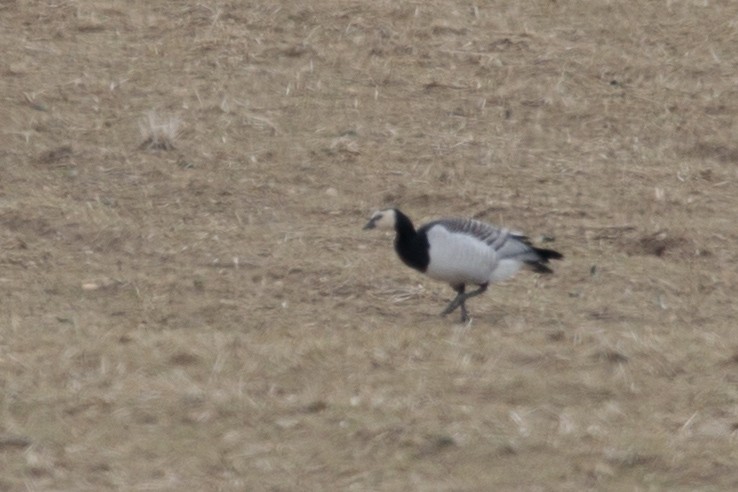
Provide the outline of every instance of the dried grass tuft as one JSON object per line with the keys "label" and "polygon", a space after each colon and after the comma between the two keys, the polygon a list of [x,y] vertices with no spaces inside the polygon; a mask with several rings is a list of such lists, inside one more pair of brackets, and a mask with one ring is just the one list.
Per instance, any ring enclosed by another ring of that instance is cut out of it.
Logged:
{"label": "dried grass tuft", "polygon": [[146,114],[139,124],[140,131],[143,141],[139,147],[140,149],[153,150],[163,150],[168,151],[176,148],[176,143],[181,134],[181,119],[177,116],[170,116],[166,117],[158,115],[153,111]]}

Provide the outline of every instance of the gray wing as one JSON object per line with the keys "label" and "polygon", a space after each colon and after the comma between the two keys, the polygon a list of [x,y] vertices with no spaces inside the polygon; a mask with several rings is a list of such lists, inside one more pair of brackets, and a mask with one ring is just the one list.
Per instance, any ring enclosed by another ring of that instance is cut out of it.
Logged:
{"label": "gray wing", "polygon": [[523,262],[535,262],[541,259],[536,250],[531,244],[526,236],[521,233],[504,228],[500,228],[474,219],[444,219],[429,223],[423,228],[428,228],[439,224],[451,232],[465,234],[480,240],[490,246],[496,253],[499,260],[506,259],[516,259]]}

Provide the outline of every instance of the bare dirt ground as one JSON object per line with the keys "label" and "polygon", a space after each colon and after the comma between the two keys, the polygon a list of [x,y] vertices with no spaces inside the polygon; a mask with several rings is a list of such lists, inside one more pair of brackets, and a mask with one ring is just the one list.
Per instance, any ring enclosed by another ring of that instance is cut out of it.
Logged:
{"label": "bare dirt ground", "polygon": [[[725,1],[348,2],[52,1],[0,1],[0,490],[734,490],[738,488],[738,252],[738,49],[738,3]],[[526,273],[470,302],[473,320],[467,327],[437,316],[453,292],[402,266],[391,249],[391,237],[360,230],[373,208],[397,204],[419,222],[441,216],[473,216],[556,240],[545,244],[567,255],[552,277]]]}

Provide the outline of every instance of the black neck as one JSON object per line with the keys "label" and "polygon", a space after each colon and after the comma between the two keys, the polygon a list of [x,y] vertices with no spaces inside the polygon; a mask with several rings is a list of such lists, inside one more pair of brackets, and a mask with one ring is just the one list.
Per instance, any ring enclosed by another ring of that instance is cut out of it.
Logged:
{"label": "black neck", "polygon": [[426,271],[430,260],[428,250],[428,241],[425,232],[417,232],[411,220],[399,210],[395,210],[396,218],[395,228],[396,232],[395,244],[395,248],[402,261],[407,265],[422,272]]}
{"label": "black neck", "polygon": [[398,238],[402,237],[405,238],[410,238],[416,235],[416,231],[412,222],[406,215],[399,210],[395,209],[396,221],[395,228]]}

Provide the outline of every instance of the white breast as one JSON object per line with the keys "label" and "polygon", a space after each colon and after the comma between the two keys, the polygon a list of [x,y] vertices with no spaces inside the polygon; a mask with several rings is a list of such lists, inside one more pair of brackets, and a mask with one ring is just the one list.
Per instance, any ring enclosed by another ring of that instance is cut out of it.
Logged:
{"label": "white breast", "polygon": [[497,255],[494,249],[483,241],[467,234],[456,232],[451,232],[441,225],[436,225],[427,230],[427,235],[430,247],[430,262],[426,272],[429,277],[454,285],[467,283],[478,284],[489,282],[498,263]]}

